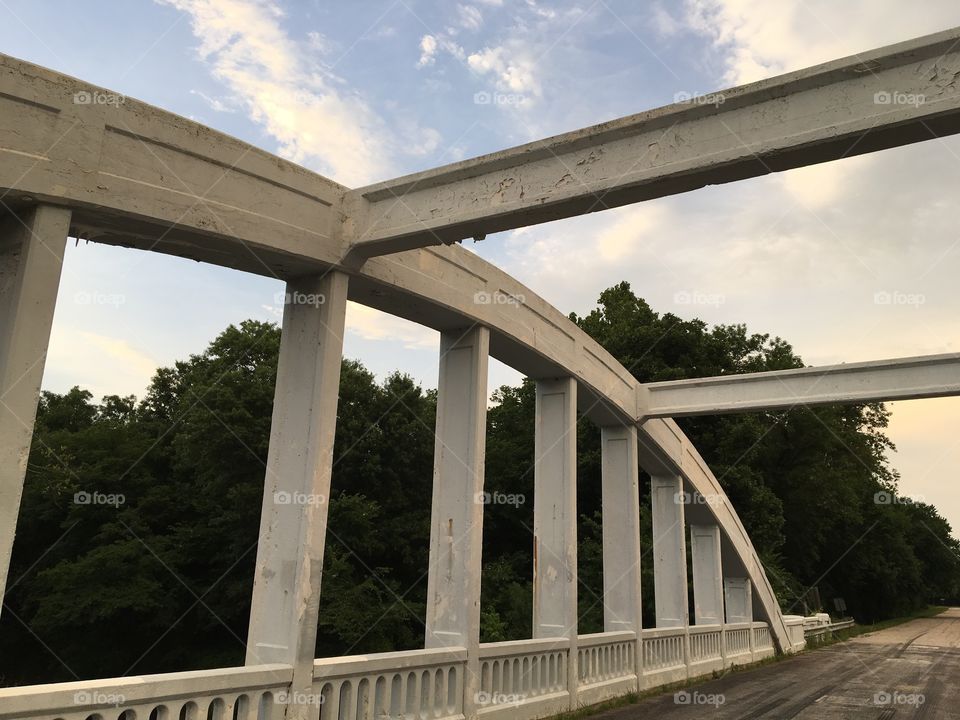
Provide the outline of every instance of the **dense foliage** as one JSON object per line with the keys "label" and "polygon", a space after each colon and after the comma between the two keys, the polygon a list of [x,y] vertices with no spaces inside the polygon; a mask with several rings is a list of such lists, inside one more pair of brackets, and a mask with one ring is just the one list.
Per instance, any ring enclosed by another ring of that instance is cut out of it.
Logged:
{"label": "dense foliage", "polygon": [[[30,457],[5,609],[0,617],[0,685],[231,665],[243,662],[279,341],[276,326],[249,321],[226,330],[201,354],[157,372],[144,400],[107,396],[98,403],[81,388],[63,394],[43,393]],[[907,612],[929,602],[960,599],[960,549],[945,520],[929,505],[897,502],[896,475],[887,465],[886,410],[869,405],[690,419],[682,423],[728,492],[761,555],[785,611],[802,612],[815,585],[828,611],[842,597],[855,617],[870,621]],[[411,648],[422,646],[432,473],[435,395],[398,373],[380,383],[357,362],[343,361],[317,653],[321,656]],[[533,508],[533,385],[497,389],[488,417],[486,486],[499,501],[485,507],[482,633],[485,642],[530,636]],[[735,326],[708,328],[703,322],[656,314],[623,283],[602,293],[597,310],[575,321],[602,344],[641,381],[647,381],[803,366],[787,342]],[[602,627],[599,432],[583,420],[578,429],[579,589],[582,632]],[[652,615],[651,562],[644,556],[645,615]],[[650,548],[649,496],[642,497],[643,547]]]}

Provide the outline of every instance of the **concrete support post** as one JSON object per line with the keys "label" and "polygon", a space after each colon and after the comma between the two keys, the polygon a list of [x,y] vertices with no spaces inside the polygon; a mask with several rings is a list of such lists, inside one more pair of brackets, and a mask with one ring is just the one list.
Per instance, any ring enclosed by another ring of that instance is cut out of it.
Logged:
{"label": "concrete support post", "polygon": [[719,625],[721,634],[720,648],[724,668],[727,664],[726,631],[724,623],[723,592],[723,580],[721,560],[720,528],[714,524],[706,525],[690,524],[690,533],[694,607],[694,621],[696,625]]}
{"label": "concrete support post", "polygon": [[576,707],[578,675],[577,662],[577,528],[576,505],[576,382],[573,378],[537,381],[536,391],[534,543],[533,614],[533,638],[564,637],[569,640],[568,687],[572,709]]}
{"label": "concrete support post", "polygon": [[752,588],[749,578],[744,577],[734,578],[726,577],[723,581],[726,623],[741,623],[753,621],[752,598]]}
{"label": "concrete support post", "polygon": [[611,426],[601,428],[602,493],[604,632],[629,630],[636,633],[635,664],[639,692],[642,679],[641,629],[642,625],[641,582],[641,564],[638,452],[636,427]]}
{"label": "concrete support post", "polygon": [[[332,271],[321,276],[312,276],[289,281],[284,316],[253,594],[246,661],[247,665],[274,662],[292,664],[294,669],[291,697],[311,693],[320,592],[337,411],[348,278],[344,273]],[[306,702],[289,705],[286,718],[308,718],[317,707]]]}
{"label": "concrete support post", "polygon": [[430,553],[427,598],[425,648],[462,647],[467,648],[467,664],[464,682],[463,714],[467,718],[476,717],[476,695],[479,690],[480,585],[482,556],[483,492],[489,340],[489,329],[475,326],[471,330],[442,333],[438,388]]}
{"label": "concrete support post", "polygon": [[717,525],[691,525],[690,532],[695,625],[722,624],[724,620],[723,601],[723,582],[721,568],[720,531]]}
{"label": "concrete support post", "polygon": [[0,227],[0,601],[5,590],[44,367],[58,290],[71,214],[69,210],[48,206],[37,206],[21,217],[7,216]]}
{"label": "concrete support post", "polygon": [[654,548],[654,581],[656,628],[686,628],[684,640],[684,662],[688,670],[690,665],[690,650],[686,551],[683,480],[681,476],[651,476],[652,531]]}
{"label": "concrete support post", "polygon": [[688,611],[684,503],[682,478],[678,476],[652,476],[651,488],[656,624],[658,628],[684,627],[688,625]]}

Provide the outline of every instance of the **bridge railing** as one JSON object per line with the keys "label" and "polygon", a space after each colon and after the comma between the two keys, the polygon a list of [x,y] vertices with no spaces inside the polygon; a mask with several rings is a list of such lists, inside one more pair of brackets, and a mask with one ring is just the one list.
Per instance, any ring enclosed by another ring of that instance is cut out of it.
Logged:
{"label": "bridge railing", "polygon": [[628,631],[580,635],[578,639],[578,704],[589,705],[636,690],[638,673],[636,633]]}
{"label": "bridge railing", "polygon": [[643,688],[645,689],[682,680],[687,678],[687,634],[685,628],[670,628],[644,629],[641,633]]}
{"label": "bridge railing", "polygon": [[549,638],[480,644],[479,652],[479,679],[469,684],[466,648],[429,649],[318,659],[314,663],[311,693],[292,692],[292,666],[279,664],[107,679],[0,689],[0,720],[278,720],[290,715],[290,706],[307,705],[307,711],[295,713],[319,720],[463,720],[466,694],[476,687],[471,704],[482,719],[534,720],[636,691],[702,676],[716,670],[773,656],[774,648],[768,624],[759,622],[641,630],[639,641],[632,630],[579,635],[576,646],[577,674],[575,686],[569,687],[570,638]]}
{"label": "bridge railing", "polygon": [[753,662],[752,636],[752,623],[745,622],[733,624],[726,624],[725,629],[726,662],[731,666]]}
{"label": "bridge railing", "polygon": [[284,717],[284,707],[290,700],[288,696],[292,675],[291,665],[267,665],[117,678],[0,689],[0,720],[278,720]]}
{"label": "bridge railing", "polygon": [[387,716],[391,717],[444,719],[463,717],[463,703],[466,650],[462,648],[419,650],[319,659],[314,662],[313,699],[319,707],[319,720],[371,720]]}
{"label": "bridge railing", "polygon": [[689,672],[691,676],[707,674],[716,670],[722,670],[725,666],[725,655],[723,626],[719,624],[694,626],[689,627]]}
{"label": "bridge railing", "polygon": [[769,626],[765,623],[759,622],[752,623],[753,638],[754,660],[760,660],[775,655],[775,650],[772,637]]}
{"label": "bridge railing", "polygon": [[569,709],[571,697],[568,686],[568,670],[570,646],[568,638],[548,638],[480,644],[480,679],[476,702],[479,716],[486,718],[501,715],[519,720],[550,715]]}

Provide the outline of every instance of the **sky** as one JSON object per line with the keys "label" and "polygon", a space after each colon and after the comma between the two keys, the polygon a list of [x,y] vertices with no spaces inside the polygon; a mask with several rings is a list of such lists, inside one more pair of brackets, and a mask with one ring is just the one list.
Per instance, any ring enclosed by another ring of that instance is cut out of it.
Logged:
{"label": "sky", "polygon": [[[954,0],[718,0],[542,2],[535,0],[365,0],[337,3],[314,0],[0,0],[0,51],[78,77],[203,123],[355,187],[668,104],[684,96],[710,92],[960,25],[960,5]],[[746,323],[750,330],[784,337],[809,366],[960,351],[958,340],[960,243],[955,202],[960,175],[960,138],[948,138],[716,187],[586,216],[493,235],[467,247],[515,276],[564,312],[588,313],[602,290],[625,279],[656,310],[715,324]],[[248,318],[280,320],[279,281],[156,254],[71,241],[68,247],[43,387],[60,393],[78,384],[95,394],[142,394],[156,368],[200,352],[226,325]],[[895,402],[889,433],[899,449],[891,457],[904,494],[932,503],[960,529],[960,398]],[[436,387],[438,334],[365,307],[350,305],[344,351],[382,377],[393,369],[410,373],[426,387]],[[518,373],[492,360],[490,387],[519,381]]]}

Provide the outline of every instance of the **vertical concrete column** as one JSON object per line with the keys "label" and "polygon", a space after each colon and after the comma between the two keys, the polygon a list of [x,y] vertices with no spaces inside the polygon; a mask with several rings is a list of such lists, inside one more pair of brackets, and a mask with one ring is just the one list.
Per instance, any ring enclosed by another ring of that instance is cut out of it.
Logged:
{"label": "vertical concrete column", "polygon": [[69,210],[48,206],[37,206],[19,217],[7,216],[0,225],[0,600],[5,591],[25,475],[60,278],[71,214]]}
{"label": "vertical concrete column", "polygon": [[688,607],[684,508],[684,496],[681,476],[651,476],[651,488],[656,624],[658,628],[684,627],[688,625]]}
{"label": "vertical concrete column", "polygon": [[576,706],[578,676],[577,663],[577,545],[576,488],[576,380],[569,377],[556,380],[540,380],[536,386],[534,526],[533,638],[566,637],[569,643],[568,684],[572,708]]}
{"label": "vertical concrete column", "polygon": [[726,668],[726,631],[724,623],[723,594],[723,580],[721,562],[720,528],[714,524],[690,524],[690,533],[692,573],[693,579],[694,618],[695,625],[720,625],[720,646],[723,665]]}
{"label": "vertical concrete column", "polygon": [[743,577],[736,578],[726,577],[723,581],[725,613],[726,623],[741,623],[753,621],[752,600],[752,588],[749,578]]}
{"label": "vertical concrete column", "polygon": [[724,619],[723,604],[723,583],[721,567],[720,531],[717,525],[690,525],[690,533],[695,625],[722,624]]}
{"label": "vertical concrete column", "polygon": [[603,561],[604,631],[609,632],[628,630],[636,633],[635,664],[639,691],[642,680],[641,649],[642,606],[641,601],[641,564],[638,451],[636,427],[609,426],[601,428]]}
{"label": "vertical concrete column", "polygon": [[429,568],[428,580],[425,647],[463,647],[467,649],[467,665],[464,683],[463,711],[466,718],[475,717],[476,694],[479,689],[479,648],[484,466],[489,340],[489,330],[483,327],[441,334]]}
{"label": "vertical concrete column", "polygon": [[[334,272],[288,281],[275,394],[246,659],[247,665],[274,662],[294,665],[292,693],[311,693],[320,591],[337,410],[348,279],[344,273]],[[287,709],[287,718],[308,718],[317,705],[294,703]]]}

